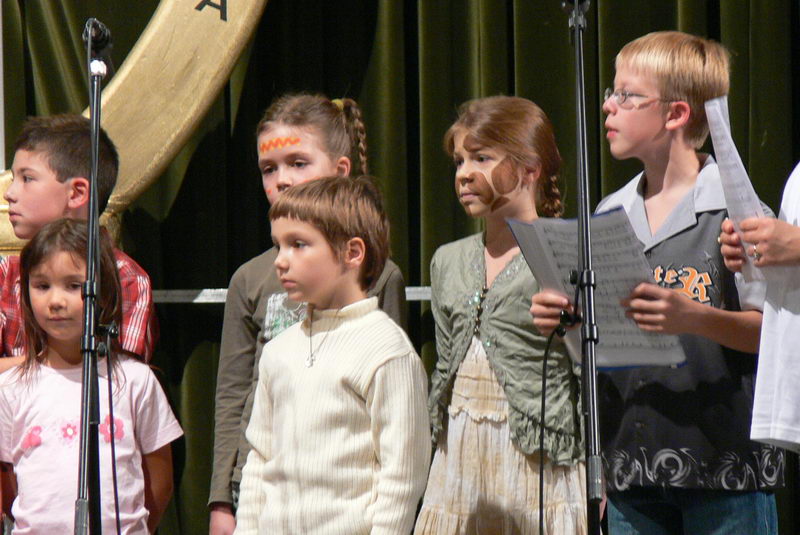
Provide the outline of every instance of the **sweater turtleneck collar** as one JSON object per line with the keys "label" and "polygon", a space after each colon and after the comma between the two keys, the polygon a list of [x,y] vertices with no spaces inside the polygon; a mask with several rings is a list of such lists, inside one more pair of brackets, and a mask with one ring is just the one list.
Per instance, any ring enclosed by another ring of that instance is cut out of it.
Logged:
{"label": "sweater turtleneck collar", "polygon": [[357,319],[364,316],[378,308],[378,297],[370,297],[355,302],[339,309],[314,309],[310,306],[308,306],[307,317],[304,323],[308,326],[309,318],[313,318],[314,331],[321,330],[326,330],[336,324]]}

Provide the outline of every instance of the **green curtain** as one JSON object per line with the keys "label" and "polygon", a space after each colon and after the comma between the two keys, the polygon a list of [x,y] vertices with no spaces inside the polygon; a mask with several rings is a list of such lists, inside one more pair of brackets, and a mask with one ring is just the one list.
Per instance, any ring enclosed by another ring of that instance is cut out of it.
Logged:
{"label": "green curtain", "polygon": [[[201,126],[164,176],[124,216],[124,246],[150,273],[157,289],[224,287],[237,266],[267,248],[270,242],[266,203],[256,167],[254,128],[271,99],[287,91],[314,91],[356,98],[364,109],[369,137],[369,164],[385,195],[392,227],[392,253],[410,285],[429,284],[428,261],[438,246],[476,231],[480,225],[466,217],[453,194],[453,168],[442,148],[442,138],[463,100],[495,94],[516,94],[536,101],[551,117],[564,162],[560,180],[569,216],[575,214],[575,122],[574,56],[565,15],[559,1],[421,0],[415,3],[396,0],[270,0],[251,44]],[[615,162],[604,143],[600,93],[613,83],[615,54],[624,43],[653,30],[676,29],[708,36],[726,44],[732,55],[730,110],[734,139],[760,196],[776,210],[785,179],[800,154],[798,67],[800,60],[800,3],[789,0],[678,0],[674,2],[619,0],[591,3],[584,43],[592,206],[639,171],[636,161]],[[82,110],[87,104],[80,35],[85,18],[95,15],[113,30],[115,63],[120,66],[157,5],[156,0],[134,2],[87,0],[35,1],[2,1],[6,148],[9,163],[11,142],[25,116]],[[161,532],[195,534],[206,519],[202,501],[208,485],[208,455],[213,437],[213,382],[222,306],[159,305],[162,335],[156,360],[188,435],[176,448],[176,497]],[[425,305],[411,305],[410,335],[431,365],[431,318]],[[795,457],[790,455],[790,487],[779,494],[782,533],[798,533],[793,504],[796,499]]]}

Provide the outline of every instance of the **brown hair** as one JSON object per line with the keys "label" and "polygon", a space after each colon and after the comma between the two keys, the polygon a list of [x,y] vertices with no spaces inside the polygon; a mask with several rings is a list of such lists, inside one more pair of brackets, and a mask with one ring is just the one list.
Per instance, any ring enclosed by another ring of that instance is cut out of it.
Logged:
{"label": "brown hair", "polygon": [[469,101],[460,106],[458,118],[445,134],[444,141],[445,151],[451,156],[454,151],[454,139],[457,132],[463,130],[468,132],[480,144],[493,147],[499,147],[507,152],[516,165],[526,168],[541,167],[540,175],[537,181],[536,194],[536,205],[539,216],[559,217],[563,211],[560,191],[558,187],[558,173],[562,162],[555,140],[553,128],[547,116],[541,108],[529,100],[519,97],[493,96]]}
{"label": "brown hair", "polygon": [[328,155],[334,160],[346,155],[355,164],[354,155],[358,156],[361,174],[368,175],[366,131],[361,111],[355,100],[347,98],[331,100],[321,94],[288,94],[280,97],[271,104],[258,124],[256,130],[256,137],[276,123],[294,127],[315,129],[319,134]]}
{"label": "brown hair", "polygon": [[[68,252],[73,256],[75,261],[85,262],[87,247],[87,221],[65,218],[48,223],[25,245],[20,256],[20,282],[21,298],[26,344],[26,356],[21,372],[24,376],[43,360],[47,344],[47,334],[37,323],[31,306],[29,282],[32,271],[58,252]],[[100,255],[98,267],[99,288],[98,315],[100,324],[106,325],[114,321],[118,328],[122,330],[122,316],[121,287],[110,235],[102,228],[100,235]],[[120,350],[116,337],[110,352],[113,358]]]}
{"label": "brown hair", "polygon": [[270,209],[269,214],[270,221],[285,217],[311,224],[322,233],[338,258],[348,240],[357,237],[364,241],[366,251],[365,260],[361,267],[359,279],[364,290],[370,289],[382,273],[389,254],[389,225],[380,193],[368,175],[351,178],[334,176],[302,183],[287,189]]}
{"label": "brown hair", "polygon": [[700,37],[676,31],[651,32],[626,44],[617,55],[615,65],[617,70],[627,68],[638,74],[652,77],[659,90],[661,99],[668,101],[686,101],[692,111],[685,129],[686,139],[696,148],[701,148],[709,131],[704,105],[705,101],[728,94],[729,88],[729,54],[726,48],[719,43]]}
{"label": "brown hair", "polygon": [[[23,125],[22,129],[14,144],[14,151],[23,150],[42,153],[59,181],[64,183],[68,178],[79,177],[90,178],[91,162],[91,131],[89,119],[75,113],[41,117],[29,117]],[[119,158],[116,148],[107,133],[101,127],[99,139],[97,186],[98,210],[100,214],[104,211],[116,183],[119,164]]]}

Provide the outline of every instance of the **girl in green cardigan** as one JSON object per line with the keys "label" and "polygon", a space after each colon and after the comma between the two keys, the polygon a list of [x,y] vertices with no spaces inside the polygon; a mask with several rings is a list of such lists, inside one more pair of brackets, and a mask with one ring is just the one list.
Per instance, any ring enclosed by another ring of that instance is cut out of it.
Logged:
{"label": "girl in green cardigan", "polygon": [[[456,161],[455,191],[468,216],[483,218],[485,231],[438,248],[431,263],[432,299],[438,358],[433,374],[429,401],[436,451],[415,534],[538,533],[539,467],[544,462],[546,533],[585,534],[585,477],[583,467],[577,380],[563,346],[554,347],[548,365],[547,416],[543,425],[540,413],[542,363],[546,339],[537,332],[529,318],[529,297],[539,290],[506,223],[506,217],[529,222],[540,216],[558,217],[563,211],[556,179],[561,162],[551,124],[542,110],[534,103],[522,98],[498,96],[469,101],[461,107],[459,117],[445,135],[445,149]],[[538,443],[541,425],[545,427],[544,444]]]}

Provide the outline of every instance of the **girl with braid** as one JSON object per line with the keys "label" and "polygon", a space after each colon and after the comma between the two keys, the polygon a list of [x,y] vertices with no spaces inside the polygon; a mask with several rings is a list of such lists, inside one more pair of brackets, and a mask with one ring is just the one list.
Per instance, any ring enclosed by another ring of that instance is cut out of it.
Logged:
{"label": "girl with braid", "polygon": [[[258,381],[259,361],[264,345],[288,327],[304,319],[306,308],[303,303],[293,302],[282,287],[274,265],[278,251],[274,247],[241,266],[234,274],[229,285],[224,316],[216,394],[214,459],[209,506],[211,510],[210,535],[227,535],[233,532],[241,471],[250,449],[244,434],[252,411],[255,385]],[[359,174],[367,174],[366,134],[359,105],[352,99],[331,100],[321,95],[291,94],[280,97],[271,104],[256,129],[259,168],[265,193],[271,206],[291,186],[330,175],[349,176],[357,160]],[[377,296],[379,305],[400,327],[405,327],[405,298],[403,277],[397,265],[388,260],[380,275],[368,291],[368,296]]]}
{"label": "girl with braid", "polygon": [[[538,533],[539,493],[544,492],[545,533],[585,534],[585,489],[577,382],[563,344],[552,348],[547,366],[546,417],[542,423],[540,409],[543,361],[546,339],[530,324],[529,297],[538,289],[506,222],[507,217],[529,222],[541,216],[560,217],[562,208],[557,176],[561,161],[551,124],[542,110],[531,101],[516,97],[497,96],[469,101],[461,106],[459,116],[444,137],[445,150],[455,161],[455,193],[468,215],[484,221],[484,232],[444,245],[435,252],[431,265],[432,309],[435,321],[438,359],[432,375],[429,406],[436,449],[422,508],[416,524],[415,534]],[[543,464],[545,489],[539,489],[539,465]],[[544,425],[544,444],[538,440]]]}

